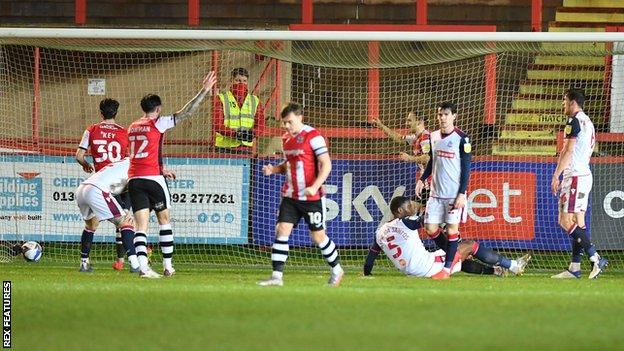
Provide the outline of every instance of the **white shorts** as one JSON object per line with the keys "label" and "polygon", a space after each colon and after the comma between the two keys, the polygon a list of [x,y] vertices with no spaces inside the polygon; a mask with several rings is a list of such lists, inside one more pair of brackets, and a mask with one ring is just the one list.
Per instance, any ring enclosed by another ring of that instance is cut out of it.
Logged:
{"label": "white shorts", "polygon": [[75,193],[76,202],[84,220],[89,220],[95,217],[100,221],[107,220],[118,217],[125,213],[122,207],[114,197],[112,194],[104,192],[95,186],[88,184],[81,184],[77,189]]}
{"label": "white shorts", "polygon": [[[446,253],[440,249],[430,254],[434,255],[434,261],[430,269],[425,275],[425,277],[430,277],[436,274],[441,271],[444,267],[445,263],[445,259]],[[452,268],[451,274],[455,273],[461,270],[461,261],[458,261]],[[457,251],[456,255],[460,254]]]}
{"label": "white shorts", "polygon": [[589,194],[592,188],[593,182],[593,177],[590,173],[589,175],[564,177],[561,186],[559,198],[559,206],[560,212],[575,213],[586,211],[588,206],[589,198]]}
{"label": "white shorts", "polygon": [[453,209],[455,199],[444,199],[431,197],[427,200],[424,223],[439,224],[443,223],[450,224],[457,224],[466,222],[467,216],[467,211],[465,211],[465,207],[461,209]]}

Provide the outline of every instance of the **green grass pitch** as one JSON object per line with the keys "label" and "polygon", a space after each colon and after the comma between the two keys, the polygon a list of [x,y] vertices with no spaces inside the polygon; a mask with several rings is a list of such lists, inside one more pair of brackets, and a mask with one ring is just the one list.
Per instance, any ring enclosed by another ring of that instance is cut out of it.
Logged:
{"label": "green grass pitch", "polygon": [[145,280],[125,272],[115,272],[106,264],[100,263],[93,274],[78,273],[76,267],[16,262],[0,265],[0,278],[12,281],[12,343],[15,350],[357,350],[624,350],[624,285],[621,274],[606,273],[596,280],[552,280],[545,274],[527,274],[521,277],[502,278],[456,274],[449,282],[405,277],[394,271],[381,271],[373,278],[361,278],[358,271],[348,271],[341,288],[333,289],[324,286],[329,275],[326,270],[304,271],[286,270],[284,287],[258,287],[255,281],[267,277],[269,269],[220,270],[179,265],[177,275],[171,279]]}

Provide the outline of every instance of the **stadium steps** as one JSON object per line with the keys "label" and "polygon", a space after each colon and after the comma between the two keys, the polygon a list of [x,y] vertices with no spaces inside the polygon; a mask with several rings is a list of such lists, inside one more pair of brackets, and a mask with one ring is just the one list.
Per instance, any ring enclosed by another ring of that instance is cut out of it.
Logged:
{"label": "stadium steps", "polygon": [[556,134],[555,129],[545,129],[531,130],[527,130],[523,128],[518,130],[507,129],[502,131],[499,138],[502,140],[508,139],[509,140],[528,140],[526,139],[535,140],[541,140],[556,141]]}
{"label": "stadium steps", "polygon": [[[562,111],[563,105],[562,106],[563,92],[560,88],[559,93],[550,95],[544,94],[521,94],[517,95],[512,104],[512,109],[519,110],[523,109],[526,110],[541,110],[539,111],[549,110],[555,112]],[[585,111],[602,111],[606,108],[605,101],[599,100],[597,96],[585,92],[587,102],[585,105]]]}
{"label": "stadium steps", "polygon": [[563,7],[556,10],[555,21],[576,22],[624,22],[624,8],[604,7]]}
{"label": "stadium steps", "polygon": [[606,27],[611,26],[623,26],[624,22],[576,22],[554,21],[550,21],[549,24],[549,32],[602,32],[606,31]]}
{"label": "stadium steps", "polygon": [[578,64],[586,66],[591,66],[604,67],[605,61],[603,57],[597,56],[554,56],[540,55],[535,58],[535,65],[574,65]]}
{"label": "stadium steps", "polygon": [[582,7],[603,8],[624,8],[624,1],[618,0],[563,0],[563,7]]}
{"label": "stadium steps", "polygon": [[[574,83],[566,80],[558,81],[527,81],[520,83],[519,94],[525,95],[529,94],[536,95],[549,95],[556,96],[560,99],[563,92],[561,89],[562,86],[571,85]],[[591,85],[585,85],[584,88],[585,94],[592,96],[601,96],[604,92],[604,86],[601,84],[593,84]]]}
{"label": "stadium steps", "polygon": [[556,155],[556,143],[546,143],[542,142],[539,144],[530,144],[526,143],[524,144],[504,143],[498,142],[493,145],[493,154],[503,156],[552,156]]}
{"label": "stadium steps", "polygon": [[[492,151],[493,155],[544,156],[555,156],[557,151],[557,134],[562,130],[567,118],[563,113],[562,94],[567,88],[574,87],[583,88],[587,96],[585,110],[599,128],[604,122],[605,101],[601,99],[604,93],[604,72],[605,62],[602,52],[605,48],[605,43],[581,43],[572,45],[557,43],[543,43],[542,47],[546,52],[535,57],[534,63],[528,66],[526,79],[520,83],[519,89],[506,113],[500,129],[498,141],[493,145]],[[604,32],[607,26],[624,26],[624,1],[592,0],[564,0],[563,7],[557,9],[556,20],[550,23],[549,32]]]}
{"label": "stadium steps", "polygon": [[509,128],[514,125],[529,126],[551,126],[555,125],[560,126],[566,123],[566,117],[561,113],[544,113],[538,112],[534,113],[528,112],[510,112],[505,117],[505,128]]}

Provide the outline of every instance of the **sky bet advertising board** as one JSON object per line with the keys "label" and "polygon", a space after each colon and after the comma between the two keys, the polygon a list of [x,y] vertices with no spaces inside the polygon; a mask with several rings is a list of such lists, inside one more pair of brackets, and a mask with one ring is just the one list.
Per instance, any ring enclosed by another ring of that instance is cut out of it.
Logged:
{"label": "sky bet advertising board", "polygon": [[[485,162],[473,162],[468,193],[467,222],[460,225],[461,237],[476,239],[492,247],[526,249],[569,250],[570,246],[569,238],[558,226],[557,197],[550,192],[550,180],[555,168],[556,163],[539,163],[489,161]],[[338,245],[349,246],[367,246],[371,244],[378,226],[391,218],[389,203],[393,196],[414,194],[416,169],[414,165],[406,162],[383,160],[332,160],[332,171],[325,187],[327,195],[327,232]],[[254,206],[252,212],[253,218],[262,219],[253,221],[254,242],[261,245],[271,245],[273,241],[276,215],[279,205],[279,190],[284,180],[283,176],[274,175],[267,177],[260,172],[263,164],[280,162],[276,160],[260,160],[253,173],[253,183],[261,184],[252,194]],[[610,194],[616,197],[608,203],[619,210],[610,212],[612,216],[600,216],[603,224],[624,218],[624,189],[618,192],[610,188]],[[624,248],[624,241],[612,238],[613,230],[601,230],[591,234],[598,247]],[[293,245],[310,245],[311,241],[305,223],[301,221],[291,237]],[[592,196],[592,203],[603,202],[603,198],[609,191],[605,190]],[[587,217],[595,218],[590,204]],[[611,179],[617,173],[608,170]]]}
{"label": "sky bet advertising board", "polygon": [[[284,175],[263,176],[261,165],[280,162],[274,159],[253,161],[238,159],[215,159],[169,158],[164,161],[179,177],[169,182],[172,204],[171,216],[177,243],[219,243],[271,245],[274,239],[276,218]],[[568,250],[570,245],[569,238],[557,225],[557,199],[550,191],[550,180],[555,163],[488,162],[473,162],[468,195],[467,222],[460,225],[461,237],[477,239],[493,247],[527,249]],[[17,156],[2,156],[0,171],[0,240],[79,241],[84,224],[74,200],[74,190],[87,176],[71,157]],[[369,246],[380,223],[390,220],[389,202],[393,196],[414,194],[416,169],[413,163],[387,160],[332,160],[333,169],[325,186],[328,234],[341,246]],[[624,249],[624,241],[612,228],[620,228],[624,219],[624,186],[613,176],[624,172],[622,165],[594,164],[594,187],[588,215],[591,235],[598,248]],[[307,228],[302,220],[290,239],[293,245],[311,246]],[[96,233],[95,241],[111,241],[114,235],[113,224],[103,223]],[[152,212],[149,233],[158,233],[157,220]],[[148,240],[156,242],[157,236],[148,234]]]}
{"label": "sky bet advertising board", "polygon": [[[19,156],[0,156],[3,165],[0,169],[0,240],[74,241],[78,241],[85,225],[75,201],[74,191],[88,175],[71,157]],[[164,160],[168,168],[177,174],[177,179],[168,181],[172,204],[171,219],[177,243],[248,243],[249,160],[168,158]],[[114,237],[114,226],[109,223],[102,223],[95,236],[95,241],[112,241]],[[155,215],[151,213],[148,240],[157,241],[158,226]]]}

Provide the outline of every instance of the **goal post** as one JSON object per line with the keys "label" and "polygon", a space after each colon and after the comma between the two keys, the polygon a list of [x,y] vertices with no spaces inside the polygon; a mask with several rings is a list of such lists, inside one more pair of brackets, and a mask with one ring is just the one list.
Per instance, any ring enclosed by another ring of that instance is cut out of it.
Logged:
{"label": "goal post", "polygon": [[[87,175],[73,158],[84,128],[100,121],[98,103],[107,96],[121,102],[117,122],[125,127],[142,115],[138,101],[148,92],[161,95],[164,112],[176,112],[198,89],[202,76],[211,69],[218,72],[217,87],[195,115],[166,134],[164,148],[165,164],[179,175],[169,186],[172,197],[172,222],[176,243],[175,262],[228,266],[270,265],[270,246],[273,240],[282,176],[263,177],[261,169],[264,164],[281,162],[279,111],[288,100],[304,104],[306,122],[319,129],[328,141],[334,169],[326,183],[328,234],[340,247],[343,262],[352,269],[362,265],[376,228],[390,217],[388,205],[393,196],[414,194],[417,164],[401,160],[400,152],[411,153],[409,145],[394,141],[369,122],[375,117],[400,134],[407,134],[406,117],[410,111],[424,117],[429,130],[437,129],[435,105],[448,100],[458,104],[457,126],[468,134],[473,144],[473,161],[468,194],[467,222],[460,226],[462,237],[475,239],[512,257],[531,250],[535,254],[534,269],[564,269],[569,261],[570,239],[557,225],[557,198],[550,193],[550,180],[556,164],[566,118],[560,101],[567,88],[583,89],[587,97],[585,110],[596,126],[597,147],[592,160],[594,184],[587,216],[592,239],[611,261],[610,269],[623,270],[624,185],[622,181],[624,154],[623,33],[616,30],[602,33],[413,32],[407,31],[241,31],[102,29],[0,28],[0,140],[0,243],[5,249],[18,240],[39,240],[44,246],[44,259],[68,263],[77,262],[79,241],[83,226],[72,192]],[[260,99],[262,119],[255,122],[253,147],[226,149],[215,146],[216,133],[224,128],[215,117],[224,106],[216,95],[230,90],[232,69],[241,67],[249,72],[248,91]],[[289,267],[324,266],[302,222],[292,235]],[[114,226],[103,222],[96,234],[95,263],[113,259]],[[151,218],[148,237],[158,258],[156,220]]]}

